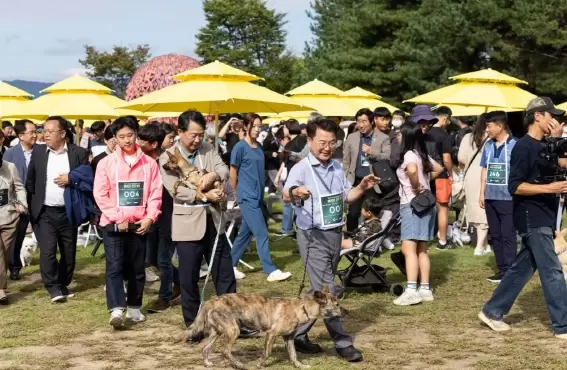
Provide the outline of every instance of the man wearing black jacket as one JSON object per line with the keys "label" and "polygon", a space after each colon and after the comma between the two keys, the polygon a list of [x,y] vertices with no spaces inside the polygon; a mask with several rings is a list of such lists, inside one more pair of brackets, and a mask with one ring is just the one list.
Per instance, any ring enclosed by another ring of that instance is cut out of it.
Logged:
{"label": "man wearing black jacket", "polygon": [[[554,234],[558,204],[557,194],[567,194],[567,181],[558,181],[547,184],[541,179],[554,173],[553,164],[540,156],[542,149],[542,139],[547,135],[557,137],[562,136],[562,127],[553,116],[563,115],[565,111],[555,108],[550,98],[538,97],[529,102],[525,114],[529,132],[517,142],[511,154],[510,172],[508,184],[508,188],[513,197],[513,209],[514,225],[522,237],[521,248],[513,264],[509,267],[493,295],[479,314],[479,319],[495,331],[510,331],[510,326],[503,321],[503,316],[509,312],[517,297],[533,275],[538,269],[544,296],[555,336],[560,339],[567,339],[567,287],[560,262],[554,248]],[[559,159],[560,167],[567,167],[567,161]]]}
{"label": "man wearing black jacket", "polygon": [[[28,168],[28,175],[26,181],[26,188],[31,221],[38,233],[37,238],[40,251],[40,271],[43,283],[50,294],[52,302],[62,302],[75,295],[67,289],[74,274],[77,237],[77,229],[72,226],[66,211],[64,197],[65,187],[70,186],[69,172],[82,165],[88,165],[88,154],[87,150],[71,143],[66,143],[67,133],[67,122],[63,117],[56,116],[48,118],[44,126],[45,145],[38,145],[34,148]],[[61,256],[60,261],[57,260],[57,250],[58,244]]]}

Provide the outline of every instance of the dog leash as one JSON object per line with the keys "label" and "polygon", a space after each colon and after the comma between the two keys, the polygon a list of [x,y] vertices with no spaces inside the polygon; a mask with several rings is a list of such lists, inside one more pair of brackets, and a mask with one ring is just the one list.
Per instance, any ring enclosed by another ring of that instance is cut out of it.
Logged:
{"label": "dog leash", "polygon": [[[311,231],[309,234],[306,254],[306,258],[304,266],[303,274],[301,283],[300,284],[298,293],[298,297],[300,297],[303,290],[305,286],[306,274],[307,267],[309,258],[310,247],[313,241],[313,237],[311,233]],[[312,193],[311,195],[311,230],[315,229],[314,228],[314,201]]]}
{"label": "dog leash", "polygon": [[219,229],[222,224],[224,213],[223,211],[220,211],[219,224],[218,222],[217,229],[217,233],[213,247],[209,264],[205,281],[202,289],[200,302],[199,311],[200,311],[204,303],[205,291],[206,286],[208,282],[210,274],[211,274],[212,268],[214,264],[214,260],[219,239],[220,235]]}

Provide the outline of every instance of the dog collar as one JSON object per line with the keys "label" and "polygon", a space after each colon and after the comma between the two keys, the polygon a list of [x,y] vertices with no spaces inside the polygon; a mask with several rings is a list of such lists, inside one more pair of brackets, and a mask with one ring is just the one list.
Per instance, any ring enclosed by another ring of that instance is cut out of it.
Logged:
{"label": "dog collar", "polygon": [[304,305],[302,307],[305,314],[306,314],[307,318],[308,319],[309,319],[309,315]]}

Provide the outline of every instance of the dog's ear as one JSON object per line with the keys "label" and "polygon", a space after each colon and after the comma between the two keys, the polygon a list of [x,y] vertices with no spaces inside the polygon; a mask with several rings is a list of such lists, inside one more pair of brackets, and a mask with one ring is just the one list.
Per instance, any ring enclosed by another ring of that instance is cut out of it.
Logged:
{"label": "dog's ear", "polygon": [[567,228],[566,228],[562,230],[561,230],[560,234],[564,239],[567,235]]}
{"label": "dog's ear", "polygon": [[320,291],[315,291],[313,295],[314,298],[317,303],[321,305],[326,305],[327,302],[327,298],[326,294]]}
{"label": "dog's ear", "polygon": [[[170,151],[166,151],[167,154],[170,160],[173,158],[174,158],[174,153],[173,155]],[[178,149],[176,146],[175,149],[176,150],[178,151]]]}
{"label": "dog's ear", "polygon": [[181,153],[178,146],[176,144],[174,148],[174,153],[176,156],[180,156],[181,154]]}

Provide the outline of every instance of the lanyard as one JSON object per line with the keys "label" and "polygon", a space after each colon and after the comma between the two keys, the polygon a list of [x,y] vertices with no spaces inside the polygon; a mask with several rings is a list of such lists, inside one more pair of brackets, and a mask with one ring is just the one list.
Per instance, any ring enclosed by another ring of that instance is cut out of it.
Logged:
{"label": "lanyard", "polygon": [[[320,192],[319,188],[317,184],[317,179],[318,178],[329,194],[332,194],[332,184],[335,176],[334,171],[333,172],[332,174],[330,186],[327,186],[327,185],[325,181],[319,173],[315,170],[313,168],[309,159],[308,160],[311,171],[314,175],[315,184],[319,197],[321,195]],[[331,162],[330,166],[333,167],[333,170],[334,170],[334,162]],[[316,179],[315,176],[317,177]]]}

